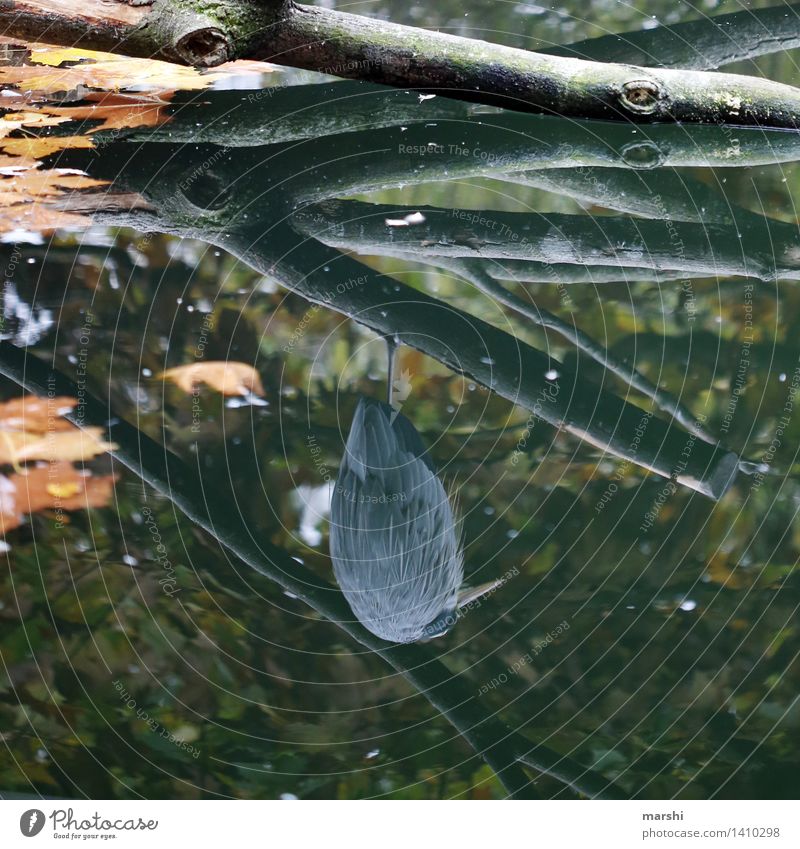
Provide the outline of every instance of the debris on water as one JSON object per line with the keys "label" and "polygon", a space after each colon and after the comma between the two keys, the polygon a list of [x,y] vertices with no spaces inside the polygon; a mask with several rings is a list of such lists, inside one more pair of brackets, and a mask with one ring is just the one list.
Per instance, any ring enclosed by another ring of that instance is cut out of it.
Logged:
{"label": "debris on water", "polygon": [[552,381],[556,380],[559,376],[559,372],[554,369],[550,369],[544,375],[546,380]]}
{"label": "debris on water", "polygon": [[419,94],[418,97],[419,97],[419,101],[420,103],[434,98],[437,96],[434,94]]}
{"label": "debris on water", "polygon": [[385,221],[386,226],[393,227],[407,227],[414,224],[422,223],[426,220],[424,215],[417,211],[416,212],[410,213],[400,218],[386,218]]}
{"label": "debris on water", "polygon": [[226,401],[225,406],[232,409],[248,406],[268,406],[269,402],[266,400],[252,393],[247,393],[247,394],[230,398]]}

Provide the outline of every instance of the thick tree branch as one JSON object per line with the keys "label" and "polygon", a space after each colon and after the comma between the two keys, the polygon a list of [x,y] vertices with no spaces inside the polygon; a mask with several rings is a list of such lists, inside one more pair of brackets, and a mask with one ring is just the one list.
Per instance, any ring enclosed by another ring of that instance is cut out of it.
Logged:
{"label": "thick tree branch", "polygon": [[[796,246],[796,229],[779,222],[771,222],[749,215],[747,229],[724,225],[699,226],[677,221],[666,229],[661,221],[616,217],[596,218],[584,215],[493,212],[425,207],[400,207],[359,202],[330,200],[298,210],[292,220],[305,233],[333,246],[379,255],[385,250],[401,251],[419,256],[522,260],[678,270],[693,274],[749,276],[764,280],[800,279],[800,259]],[[412,227],[389,227],[385,220],[400,220],[412,213],[422,214],[426,220]]]}
{"label": "thick tree branch", "polygon": [[261,0],[155,0],[151,9],[127,7],[95,0],[1,0],[0,25],[8,35],[84,46],[208,67],[233,58],[257,58],[349,78],[443,93],[456,98],[566,116],[646,121],[710,122],[788,128],[800,127],[800,89],[754,77],[587,61],[568,57],[539,54],[320,8]]}

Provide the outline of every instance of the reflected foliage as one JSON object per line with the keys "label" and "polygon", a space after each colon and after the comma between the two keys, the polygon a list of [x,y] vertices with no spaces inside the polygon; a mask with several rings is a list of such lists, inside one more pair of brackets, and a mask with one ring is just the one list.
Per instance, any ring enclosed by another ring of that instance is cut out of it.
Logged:
{"label": "reflected foliage", "polygon": [[[577,759],[641,798],[795,797],[797,793],[797,634],[800,479],[798,475],[800,350],[792,332],[800,315],[795,201],[800,182],[791,134],[737,133],[740,161],[723,160],[732,144],[716,129],[590,128],[575,154],[553,145],[562,129],[544,119],[477,115],[462,103],[413,117],[433,103],[406,103],[408,123],[392,125],[397,93],[369,129],[334,125],[328,138],[288,122],[281,137],[254,138],[237,150],[206,138],[179,162],[162,128],[58,159],[146,197],[150,207],[105,217],[86,232],[2,245],[7,280],[3,334],[109,401],[109,408],[198,469],[207,490],[221,492],[256,537],[282,548],[322,579],[331,580],[327,499],[360,398],[384,392],[383,321],[423,321],[432,296],[462,316],[480,317],[535,366],[520,376],[530,395],[519,400],[511,365],[465,343],[458,355],[401,347],[398,366],[410,384],[403,408],[459,501],[464,525],[464,573],[469,584],[510,576],[434,645],[454,675],[468,682],[480,704],[529,736]],[[221,580],[219,546],[127,472],[117,482],[113,507],[71,514],[61,529],[46,513],[8,534],[0,597],[2,789],[73,798],[91,797],[502,797],[506,793],[492,772],[423,696],[343,632],[276,585],[237,571]],[[388,4],[391,19],[448,26],[467,36],[488,25],[511,32],[568,41],[640,25],[642,10],[599,3],[590,26],[559,12],[477,4],[432,10]],[[266,403],[253,405],[198,384],[189,394],[160,375],[196,361],[237,361],[256,368]],[[698,467],[670,480],[690,432],[676,420],[674,399],[714,442],[691,442]],[[466,144],[481,141],[497,159],[400,153],[400,146]],[[536,322],[486,292],[486,280],[499,282],[546,321]],[[549,396],[586,419],[531,414],[538,394],[557,383]],[[789,77],[790,56],[760,58],[775,79]],[[731,456],[759,463],[756,474],[732,476]],[[396,311],[383,318],[375,286],[398,284],[385,299]],[[541,796],[567,794],[561,782],[538,777]],[[664,18],[699,14],[663,3]],[[565,337],[564,326],[579,330],[595,347]],[[425,222],[386,225],[418,211]],[[672,407],[655,404],[656,390],[668,392]],[[5,381],[3,398],[19,394]]]}

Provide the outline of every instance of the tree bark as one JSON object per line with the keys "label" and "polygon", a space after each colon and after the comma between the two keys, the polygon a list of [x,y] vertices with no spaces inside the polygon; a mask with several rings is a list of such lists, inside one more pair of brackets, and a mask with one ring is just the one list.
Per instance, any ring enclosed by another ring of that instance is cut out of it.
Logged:
{"label": "tree bark", "polygon": [[103,3],[99,0],[1,0],[0,24],[11,35],[210,67],[235,58],[263,59],[334,75],[435,92],[452,97],[516,109],[578,117],[648,121],[708,122],[788,128],[800,127],[800,89],[752,77],[685,70],[653,69],[535,53],[280,0],[155,0],[152,8]]}
{"label": "tree bark", "polygon": [[[781,222],[771,222],[749,215],[747,228],[728,225],[706,225],[702,227],[677,220],[665,228],[662,221],[607,216],[594,219],[585,215],[496,212],[426,207],[402,207],[351,201],[330,200],[296,211],[291,220],[304,233],[334,247],[376,255],[386,251],[407,253],[411,256],[458,257],[478,259],[523,260],[634,268],[643,267],[667,271],[681,270],[691,275],[744,276],[765,280],[800,279],[800,263],[795,244],[796,230]],[[386,220],[400,220],[410,214],[423,214],[424,221],[409,227],[387,227]]]}

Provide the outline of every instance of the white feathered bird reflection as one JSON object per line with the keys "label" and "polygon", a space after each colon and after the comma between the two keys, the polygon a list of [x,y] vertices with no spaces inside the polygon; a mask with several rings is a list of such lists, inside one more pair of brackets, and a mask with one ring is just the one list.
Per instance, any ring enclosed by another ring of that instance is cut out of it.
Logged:
{"label": "white feathered bird reflection", "polygon": [[[471,591],[459,592],[463,579],[463,554],[453,508],[418,433],[410,421],[388,404],[361,396],[358,403],[331,501],[330,549],[336,578],[355,616],[372,633],[389,642],[406,643],[443,635],[456,622],[458,609],[498,585],[498,580]],[[390,386],[393,349],[390,345]]]}

